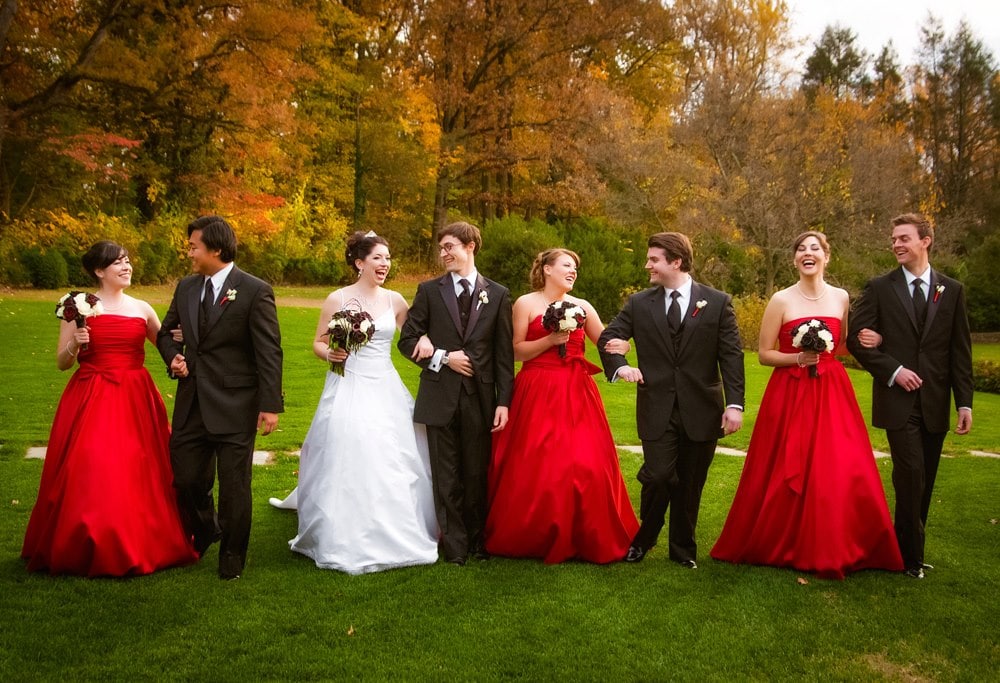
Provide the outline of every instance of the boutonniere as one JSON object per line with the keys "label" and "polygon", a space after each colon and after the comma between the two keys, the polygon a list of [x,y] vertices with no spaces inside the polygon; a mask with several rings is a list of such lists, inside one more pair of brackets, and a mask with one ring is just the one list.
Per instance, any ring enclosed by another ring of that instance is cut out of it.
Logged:
{"label": "boutonniere", "polygon": [[945,289],[945,287],[942,283],[935,286],[935,292],[933,298],[933,303],[937,303]]}
{"label": "boutonniere", "polygon": [[477,310],[483,306],[489,303],[489,299],[486,290],[482,290],[479,292],[478,299]]}
{"label": "boutonniere", "polygon": [[225,296],[220,302],[220,306],[224,306],[228,302],[236,300],[237,293],[237,289],[228,289]]}
{"label": "boutonniere", "polygon": [[691,317],[695,319],[699,313],[707,304],[707,300],[701,299],[703,300],[698,300],[695,304],[695,309],[692,313]]}

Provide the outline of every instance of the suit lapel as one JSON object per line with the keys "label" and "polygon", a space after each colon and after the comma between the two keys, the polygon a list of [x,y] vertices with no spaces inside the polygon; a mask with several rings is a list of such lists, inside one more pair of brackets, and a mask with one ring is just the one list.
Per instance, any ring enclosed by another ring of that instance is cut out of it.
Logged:
{"label": "suit lapel", "polygon": [[[482,275],[477,274],[477,279],[472,294],[473,299],[468,322],[463,339],[468,339],[471,333],[475,327],[480,315],[480,309],[482,308],[479,297],[481,292],[487,291],[488,283]],[[457,310],[457,299],[456,301],[456,312]]]}
{"label": "suit lapel", "polygon": [[678,355],[680,355],[686,347],[692,336],[695,329],[700,323],[700,318],[696,304],[701,298],[701,289],[700,285],[692,280],[692,285],[690,293],[690,299],[683,321],[682,319],[681,337],[678,347]]}
{"label": "suit lapel", "polygon": [[937,297],[935,288],[939,283],[939,276],[932,268],[931,273],[928,294],[928,308],[923,331],[923,337],[926,337],[935,317],[941,299]]}
{"label": "suit lapel", "polygon": [[907,284],[905,275],[904,275],[901,267],[893,272],[892,281],[892,286],[909,318],[914,330],[918,332],[919,328],[917,322],[912,299],[912,295]]}
{"label": "suit lapel", "polygon": [[193,336],[197,343],[200,340],[204,332],[200,329],[200,298],[204,288],[204,277],[200,276],[192,279],[192,285],[187,295],[187,303],[186,310],[181,313],[187,317],[187,321],[182,321],[182,329],[189,329],[193,331]]}
{"label": "suit lapel", "polygon": [[648,299],[650,308],[650,315],[656,327],[660,337],[663,341],[669,357],[673,359],[675,355],[673,340],[669,329],[669,325],[667,321],[665,303],[665,289],[662,287],[657,287]]}
{"label": "suit lapel", "polygon": [[220,304],[229,290],[236,289],[242,280],[241,273],[238,268],[234,266],[224,281],[223,285],[217,293],[208,313],[206,329],[202,333],[202,338],[206,337],[208,334],[218,322],[231,302],[229,302],[224,306]]}
{"label": "suit lapel", "polygon": [[438,282],[439,292],[456,328],[457,333],[461,336],[462,332],[460,317],[457,298],[454,287],[453,279],[450,273],[446,273]]}

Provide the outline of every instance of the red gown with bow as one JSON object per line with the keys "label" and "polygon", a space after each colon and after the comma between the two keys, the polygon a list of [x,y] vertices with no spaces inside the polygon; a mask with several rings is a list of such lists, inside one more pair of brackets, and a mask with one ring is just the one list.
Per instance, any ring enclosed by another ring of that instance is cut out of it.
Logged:
{"label": "red gown with bow", "polygon": [[37,499],[30,518],[22,550],[29,570],[88,576],[122,576],[146,574],[162,568],[195,562],[198,557],[182,527],[176,502],[168,444],[170,432],[164,402],[143,363],[146,334],[146,319],[105,314],[90,319],[91,339],[88,349],[79,351],[80,366],[66,385],[53,421]]}
{"label": "red gown with bow", "polygon": [[[868,433],[849,378],[842,365],[829,352],[821,354],[816,377],[810,376],[809,368],[775,367],[763,396],[736,494],[721,535],[711,552],[713,558],[730,562],[787,567],[815,573],[823,577],[841,579],[847,573],[863,569],[903,570],[901,557]],[[792,331],[809,317],[785,322],[779,337],[779,351],[793,354]],[[840,338],[840,319],[823,317],[835,340]]]}
{"label": "red gown with bow", "polygon": [[[539,558],[550,564],[572,559],[603,563],[622,560],[639,526],[620,470],[617,452],[597,387],[591,376],[601,370],[584,359],[584,330],[572,331],[564,359],[556,346],[525,362],[515,379],[508,426],[493,436],[493,449],[488,481],[490,506],[486,526],[486,547],[490,553],[503,556]],[[531,341],[548,335],[539,316],[530,322],[526,338]]]}

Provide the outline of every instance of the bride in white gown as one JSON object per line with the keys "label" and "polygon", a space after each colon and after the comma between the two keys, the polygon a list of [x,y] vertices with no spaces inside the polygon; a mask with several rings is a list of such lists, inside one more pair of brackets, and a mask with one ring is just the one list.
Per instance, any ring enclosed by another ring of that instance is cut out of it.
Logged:
{"label": "bride in white gown", "polygon": [[[359,273],[358,282],[329,295],[322,308],[313,351],[326,361],[344,361],[344,376],[328,371],[322,396],[301,450],[298,487],[283,501],[270,499],[275,507],[298,508],[298,535],[289,542],[291,549],[312,558],[318,567],[358,574],[436,562],[438,555],[438,534],[424,426],[412,422],[413,400],[392,364],[390,354],[395,330],[406,320],[407,304],[399,293],[381,288],[390,267],[389,250],[385,238],[357,233],[348,240],[348,261]],[[346,308],[365,309],[375,321],[375,334],[369,343],[349,355],[341,349],[329,349],[325,333],[333,312]]]}

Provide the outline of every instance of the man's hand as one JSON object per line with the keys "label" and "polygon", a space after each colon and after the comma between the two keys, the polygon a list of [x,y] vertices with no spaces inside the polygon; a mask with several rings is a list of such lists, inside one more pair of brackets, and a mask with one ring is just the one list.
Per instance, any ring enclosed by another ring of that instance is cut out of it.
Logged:
{"label": "man's hand", "polygon": [[462,375],[469,377],[474,376],[472,362],[463,350],[457,350],[448,353],[448,363],[447,367],[456,372]]}
{"label": "man's hand", "polygon": [[172,360],[169,367],[171,375],[175,377],[186,378],[189,372],[186,363],[185,357],[181,354],[176,354]]}
{"label": "man's hand", "polygon": [[617,378],[627,382],[636,383],[643,383],[643,378],[641,370],[628,366],[622,366],[617,373]]}
{"label": "man's hand", "polygon": [[964,435],[970,432],[972,424],[972,416],[971,411],[967,408],[960,408],[958,411],[958,420],[955,433],[959,435]]}
{"label": "man's hand", "polygon": [[724,434],[728,435],[737,431],[741,428],[743,420],[743,412],[737,408],[729,407],[723,413],[721,426]]}
{"label": "man's hand", "polygon": [[508,407],[504,406],[497,406],[492,427],[491,432],[498,432],[504,429],[508,421],[509,415]]}
{"label": "man's hand", "polygon": [[922,379],[913,371],[904,367],[899,370],[896,376],[894,383],[904,389],[905,391],[910,392],[917,390],[922,386]]}
{"label": "man's hand", "polygon": [[257,429],[261,434],[265,436],[273,432],[277,428],[278,422],[278,416],[276,413],[260,412],[258,416],[257,425]]}

